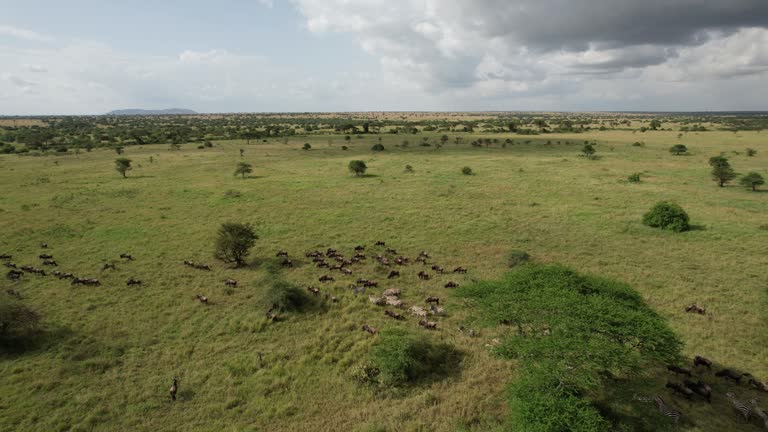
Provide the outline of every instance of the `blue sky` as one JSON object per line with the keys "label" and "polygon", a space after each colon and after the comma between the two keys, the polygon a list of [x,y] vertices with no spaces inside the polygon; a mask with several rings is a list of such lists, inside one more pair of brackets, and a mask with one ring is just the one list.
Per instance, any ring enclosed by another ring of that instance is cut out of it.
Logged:
{"label": "blue sky", "polygon": [[768,3],[763,0],[668,0],[580,0],[314,0],[130,1],[0,1],[0,115],[29,114],[99,114],[113,109],[184,107],[203,112],[389,110],[766,110],[768,67]]}

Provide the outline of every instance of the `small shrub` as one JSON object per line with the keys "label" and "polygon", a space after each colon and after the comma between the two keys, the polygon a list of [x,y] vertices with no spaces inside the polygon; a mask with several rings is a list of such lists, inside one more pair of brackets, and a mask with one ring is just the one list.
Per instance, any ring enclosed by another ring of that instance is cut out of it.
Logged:
{"label": "small shrub", "polygon": [[265,293],[264,300],[265,305],[278,311],[302,311],[314,304],[314,300],[305,291],[289,282],[282,279],[276,275],[273,274],[269,276],[269,287]]}
{"label": "small shrub", "polygon": [[360,160],[353,160],[349,162],[348,167],[349,171],[355,174],[355,176],[359,176],[363,175],[366,171],[367,167],[364,161]]}
{"label": "small shrub", "polygon": [[310,150],[312,148],[310,144],[309,143],[305,143],[302,148],[304,150]]}
{"label": "small shrub", "polygon": [[413,173],[415,172],[413,167],[410,165],[406,165],[404,171],[407,173]]}
{"label": "small shrub", "polygon": [[746,154],[748,157],[752,157],[756,155],[758,151],[752,148],[747,148],[746,150]]}
{"label": "small shrub", "polygon": [[40,322],[39,315],[23,304],[10,298],[4,294],[0,300],[0,341],[7,342],[25,338],[38,330]]}
{"label": "small shrub", "polygon": [[641,173],[633,173],[627,177],[627,180],[631,183],[640,183],[641,181]]}
{"label": "small shrub", "polygon": [[471,168],[467,166],[464,166],[461,171],[463,175],[473,175],[473,172]]}
{"label": "small shrub", "polygon": [[341,149],[345,151],[349,149],[348,148],[347,146],[342,146]]}
{"label": "small shrub", "polygon": [[507,264],[509,268],[512,268],[525,263],[529,262],[531,258],[527,252],[518,250],[514,250],[507,254]]}
{"label": "small shrub", "polygon": [[674,155],[680,155],[687,154],[688,150],[686,146],[682,144],[677,144],[670,147],[669,152]]}
{"label": "small shrub", "polygon": [[633,143],[632,146],[637,147],[644,147],[645,145],[645,143],[643,142],[637,141]]}
{"label": "small shrub", "polygon": [[372,151],[383,151],[385,150],[384,146],[380,143],[379,143],[372,145]]}
{"label": "small shrub", "polygon": [[670,202],[663,201],[658,203],[647,213],[643,217],[643,224],[648,226],[680,232],[690,230],[688,214],[678,205]]}
{"label": "small shrub", "polygon": [[371,353],[373,365],[380,371],[379,379],[382,384],[389,386],[399,386],[416,383],[448,375],[457,365],[460,359],[460,355],[453,346],[445,343],[434,344],[425,335],[413,333],[402,328],[389,328],[382,331]]}

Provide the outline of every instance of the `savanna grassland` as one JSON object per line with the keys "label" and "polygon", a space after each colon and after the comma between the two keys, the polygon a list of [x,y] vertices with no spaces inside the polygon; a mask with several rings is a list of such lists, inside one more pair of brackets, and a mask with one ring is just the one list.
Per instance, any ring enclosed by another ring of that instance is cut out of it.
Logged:
{"label": "savanna grassland", "polygon": [[[25,350],[6,350],[0,358],[0,430],[83,431],[142,430],[152,431],[431,430],[489,430],[501,427],[508,410],[504,387],[516,378],[517,364],[490,353],[500,330],[480,327],[475,338],[457,329],[471,320],[472,308],[442,285],[500,278],[507,270],[505,256],[512,250],[526,251],[538,262],[563,264],[578,271],[628,283],[666,320],[684,343],[685,356],[700,355],[768,381],[768,269],[768,193],[731,185],[721,188],[710,179],[708,158],[724,152],[737,172],[768,174],[768,141],[761,131],[711,131],[680,134],[677,129],[665,131],[612,130],[524,136],[508,133],[464,133],[461,145],[451,139],[440,149],[417,145],[424,135],[436,142],[443,133],[425,133],[416,138],[393,135],[312,135],[259,140],[217,140],[209,149],[186,145],[176,152],[165,145],[126,146],[123,156],[133,160],[126,179],[114,170],[115,151],[107,148],[59,155],[0,155],[0,249],[19,264],[39,264],[40,242],[47,243],[61,270],[101,280],[102,287],[72,287],[68,281],[28,274],[17,282],[1,279],[0,287],[19,291],[25,303],[40,314],[44,332]],[[454,345],[461,354],[461,366],[443,378],[399,389],[371,389],[350,378],[377,338],[359,329],[361,325],[410,328]],[[688,418],[682,427],[690,431],[762,430],[739,419],[722,394],[733,389],[744,399],[756,397],[765,407],[768,398],[743,384],[735,387],[705,374],[719,395],[711,404],[679,398],[665,390],[666,371],[658,371],[658,391]],[[280,322],[268,322],[263,299],[268,267],[278,250],[286,250],[298,265],[279,273],[302,288],[312,284],[339,298],[302,313],[286,313]],[[420,328],[413,317],[397,322],[347,287],[361,276],[380,281],[380,288],[401,288],[406,304],[423,303],[424,296],[439,296],[447,312],[433,333]],[[224,221],[253,222],[260,237],[246,267],[233,269],[211,257],[217,228]],[[468,267],[467,275],[438,275],[427,281],[417,279],[418,263],[402,267],[400,279],[386,280],[387,271],[373,262],[377,239],[413,258],[424,249],[444,268]],[[357,244],[367,245],[368,260],[347,277],[334,272],[335,282],[320,285],[317,278],[329,272],[314,267],[304,252],[332,247],[349,256]],[[641,216],[659,200],[675,201],[689,213],[694,230],[677,234],[641,225]],[[346,165],[355,158],[369,166],[365,177],[350,176]],[[231,175],[239,161],[251,163],[254,172],[245,179]],[[597,160],[580,157],[583,141],[596,141]],[[672,156],[667,149],[678,142],[687,145],[691,155]],[[210,273],[183,266],[185,259],[211,264]],[[167,391],[174,376],[179,379],[178,401],[171,403]],[[478,137],[500,139],[490,146],[472,147],[467,142]],[[683,312],[691,302],[706,307],[706,316]],[[205,294],[213,304],[206,306],[195,300],[195,294]],[[144,281],[140,287],[124,286],[130,276]],[[239,286],[229,290],[221,281],[236,278]],[[626,181],[632,173],[641,173],[640,184]],[[380,137],[386,151],[370,151]],[[120,253],[132,253],[134,262],[119,260]],[[117,270],[102,270],[103,263],[115,263]],[[747,147],[758,150],[754,157],[744,154]],[[468,165],[475,175],[460,173]]]}

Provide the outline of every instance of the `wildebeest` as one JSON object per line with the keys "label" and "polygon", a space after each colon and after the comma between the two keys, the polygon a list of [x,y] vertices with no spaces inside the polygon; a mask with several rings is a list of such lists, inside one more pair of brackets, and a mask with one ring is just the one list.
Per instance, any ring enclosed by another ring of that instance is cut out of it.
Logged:
{"label": "wildebeest", "polygon": [[444,268],[438,265],[433,265],[432,264],[431,269],[437,273],[441,273],[440,274],[444,273]]}
{"label": "wildebeest", "polygon": [[426,251],[421,251],[419,254],[419,256],[426,258],[429,258],[430,256],[428,252]]}
{"label": "wildebeest", "polygon": [[131,254],[126,253],[122,253],[118,256],[122,259],[125,259],[129,261],[133,260],[133,258]]}
{"label": "wildebeest", "polygon": [[439,297],[431,296],[430,296],[425,299],[426,304],[427,303],[434,303],[439,305],[440,300]]}
{"label": "wildebeest", "polygon": [[710,360],[701,356],[695,356],[693,362],[693,366],[695,367],[700,366],[704,366],[708,368],[709,369],[711,369],[712,363]]}
{"label": "wildebeest", "polygon": [[209,300],[206,296],[199,294],[197,294],[195,298],[205,305],[207,305],[209,304]]}
{"label": "wildebeest", "polygon": [[176,378],[174,378],[173,381],[172,385],[169,390],[170,395],[172,400],[175,402],[178,389],[178,383]]}
{"label": "wildebeest", "polygon": [[116,270],[116,266],[113,264],[109,263],[105,263],[102,268],[102,270],[113,269],[111,270]]}
{"label": "wildebeest", "polygon": [[318,258],[322,256],[324,254],[320,251],[316,251],[313,251],[305,253],[305,257],[310,258]]}
{"label": "wildebeest", "polygon": [[764,382],[758,381],[750,377],[749,382],[750,386],[760,391],[764,392],[768,392],[768,383]]}
{"label": "wildebeest", "polygon": [[401,276],[399,271],[391,270],[387,277],[389,279],[390,279]]}
{"label": "wildebeest", "polygon": [[387,310],[384,311],[384,312],[386,316],[388,316],[397,320],[403,320],[406,318],[405,317],[398,313],[393,311]]}
{"label": "wildebeest", "polygon": [[426,318],[427,314],[427,310],[419,306],[412,306],[412,307],[408,309],[411,314],[421,318]]}
{"label": "wildebeest", "polygon": [[418,256],[415,260],[415,262],[420,262],[425,265],[427,264],[427,260],[426,257],[420,256]]}
{"label": "wildebeest", "polygon": [[319,295],[320,290],[317,288],[313,286],[310,286],[306,288],[308,291],[315,295]]}
{"label": "wildebeest", "polygon": [[386,246],[386,243],[383,241],[376,241],[375,244],[375,246]]}
{"label": "wildebeest", "polygon": [[47,243],[41,243],[40,246],[41,248],[46,249],[49,247]]}
{"label": "wildebeest", "polygon": [[225,280],[224,283],[227,286],[236,287],[238,283],[236,280],[229,278]]}
{"label": "wildebeest", "polygon": [[450,281],[443,286],[446,288],[457,288],[458,286],[458,284],[456,282]]}
{"label": "wildebeest", "polygon": [[282,250],[277,252],[276,257],[288,257],[288,252]]}
{"label": "wildebeest", "polygon": [[90,278],[83,278],[75,277],[72,281],[71,285],[77,285],[77,284],[81,285],[92,286],[100,286],[101,284],[99,280],[98,279]]}
{"label": "wildebeest", "polygon": [[435,322],[424,320],[420,320],[419,323],[419,325],[427,329],[433,330],[436,329],[437,325]]}
{"label": "wildebeest", "polygon": [[32,273],[44,276],[46,275],[45,271],[31,266],[22,266],[21,269],[25,272]]}
{"label": "wildebeest", "polygon": [[418,274],[419,279],[424,280],[429,280],[430,278],[429,274],[423,271],[420,271]]}
{"label": "wildebeest", "polygon": [[457,267],[452,271],[455,273],[467,273],[467,269],[461,266]]}
{"label": "wildebeest", "polygon": [[375,328],[366,324],[365,324],[362,326],[362,330],[374,335],[378,333],[378,329]]}
{"label": "wildebeest", "polygon": [[689,399],[693,396],[694,392],[689,388],[685,386],[675,383],[671,382],[667,382],[665,386],[673,391],[680,394]]}
{"label": "wildebeest", "polygon": [[54,260],[50,260],[51,259],[47,260],[43,260],[42,265],[51,266],[58,266],[57,262]]}
{"label": "wildebeest", "polygon": [[320,283],[321,282],[330,282],[334,281],[334,278],[328,275],[324,275],[319,278]]}
{"label": "wildebeest", "polygon": [[54,275],[61,279],[73,279],[76,277],[71,273],[61,272],[57,272],[59,273]]}
{"label": "wildebeest", "polygon": [[689,313],[695,313],[703,315],[706,313],[706,309],[697,305],[698,304],[691,304],[685,308],[685,311]]}
{"label": "wildebeest", "polygon": [[294,264],[292,260],[286,258],[281,262],[281,266],[291,268],[295,267],[294,266]]}
{"label": "wildebeest", "polygon": [[398,253],[396,249],[392,248],[387,248],[386,250],[386,254],[387,253],[395,255]]}
{"label": "wildebeest", "polygon": [[692,376],[690,369],[685,368],[674,365],[668,365],[667,368],[668,370],[677,374],[682,374],[687,376],[690,377]]}
{"label": "wildebeest", "polygon": [[316,267],[319,268],[329,268],[329,264],[328,263],[324,261],[319,261],[321,262],[317,262]]}
{"label": "wildebeest", "polygon": [[196,264],[195,263],[194,268],[201,270],[211,271],[211,267],[209,265],[205,264]]}
{"label": "wildebeest", "polygon": [[354,249],[355,251],[360,252],[365,250],[365,246],[363,245],[357,245]]}
{"label": "wildebeest", "polygon": [[699,380],[696,384],[692,380],[685,379],[683,382],[685,386],[698,395],[703,397],[709,403],[711,403],[711,396],[712,390],[710,386],[706,384]]}
{"label": "wildebeest", "polygon": [[129,278],[127,282],[127,286],[137,285],[141,285],[143,281],[132,278]]}
{"label": "wildebeest", "polygon": [[16,280],[20,279],[23,275],[24,274],[22,271],[13,269],[7,273],[6,277],[11,280]]}
{"label": "wildebeest", "polygon": [[53,259],[53,256],[49,254],[40,254],[39,257],[39,259],[44,259],[42,260],[49,259]]}
{"label": "wildebeest", "polygon": [[7,262],[3,265],[9,268],[17,268],[17,265],[13,263],[9,262]]}
{"label": "wildebeest", "polygon": [[382,306],[386,304],[386,298],[383,297],[369,296],[369,302],[373,304],[378,306]]}
{"label": "wildebeest", "polygon": [[0,254],[0,259],[12,259],[12,255],[6,254]]}
{"label": "wildebeest", "polygon": [[384,290],[385,291],[381,294],[384,296],[392,296],[399,297],[401,294],[401,290],[396,288],[391,288]]}
{"label": "wildebeest", "polygon": [[183,261],[184,265],[191,267],[194,267],[195,265],[194,261],[189,260],[185,260]]}
{"label": "wildebeest", "polygon": [[743,376],[751,376],[747,373],[738,373],[730,369],[723,369],[715,373],[715,376],[724,378],[728,380],[731,380],[739,384],[741,379]]}
{"label": "wildebeest", "polygon": [[342,268],[341,271],[343,274],[348,275],[352,275],[353,273],[354,272],[350,269],[346,268]]}

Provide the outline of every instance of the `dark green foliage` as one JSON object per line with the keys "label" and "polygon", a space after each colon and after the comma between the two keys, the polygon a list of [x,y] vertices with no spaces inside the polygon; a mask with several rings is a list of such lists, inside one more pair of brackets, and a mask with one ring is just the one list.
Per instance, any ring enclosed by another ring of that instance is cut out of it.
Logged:
{"label": "dark green foliage", "polygon": [[639,173],[633,173],[627,177],[627,180],[631,183],[637,183],[641,182],[641,174]]}
{"label": "dark green foliage", "polygon": [[679,232],[690,230],[689,220],[689,216],[679,205],[664,201],[656,203],[652,209],[643,216],[643,224],[649,226]]}
{"label": "dark green foliage", "polygon": [[632,144],[632,146],[639,147],[644,147],[646,143],[638,141]]}
{"label": "dark green foliage", "polygon": [[0,297],[0,341],[7,342],[24,338],[39,330],[39,316],[33,311],[20,302],[2,293]]}
{"label": "dark green foliage", "polygon": [[674,155],[678,155],[685,154],[689,151],[688,150],[686,146],[682,144],[676,144],[671,147],[670,147],[669,151]]}
{"label": "dark green foliage", "polygon": [[745,187],[751,189],[752,191],[756,191],[758,186],[763,185],[765,182],[764,178],[757,172],[751,172],[744,176],[740,180],[740,184]]}
{"label": "dark green foliage", "polygon": [[310,144],[309,143],[305,143],[302,148],[304,150],[310,150],[312,148]]}
{"label": "dark green foliage", "polygon": [[115,160],[115,169],[122,174],[123,177],[126,177],[126,172],[132,169],[131,164],[132,160],[125,158],[119,158]]}
{"label": "dark green foliage", "polygon": [[115,150],[116,154],[121,155],[124,153],[124,148],[121,146],[117,146],[119,147],[115,147]]}
{"label": "dark green foliage", "polygon": [[750,157],[756,156],[757,152],[758,151],[752,148],[747,148],[746,151],[746,155]]}
{"label": "dark green foliage", "polygon": [[590,160],[595,158],[595,155],[596,151],[592,145],[587,143],[583,145],[582,152],[583,156]]}
{"label": "dark green foliage", "polygon": [[461,356],[452,345],[444,343],[437,344],[430,341],[426,335],[416,333],[400,328],[387,328],[381,332],[378,339],[371,352],[372,362],[379,371],[379,379],[382,384],[389,386],[400,386],[408,384],[414,384],[447,375],[456,369]]}
{"label": "dark green foliage", "polygon": [[0,154],[11,154],[15,152],[16,150],[15,146],[11,144],[7,143],[3,143],[1,144],[0,145]]}
{"label": "dark green foliage", "polygon": [[263,303],[269,308],[273,308],[277,311],[285,312],[290,311],[302,311],[316,304],[314,297],[310,297],[308,293],[295,285],[279,277],[278,275],[271,273],[267,280],[268,288],[264,295]]}
{"label": "dark green foliage", "polygon": [[379,143],[372,145],[372,151],[383,151],[385,150],[384,146],[380,143]]}
{"label": "dark green foliage", "polygon": [[409,164],[405,166],[405,170],[403,170],[407,173],[413,173],[415,172],[413,167]]}
{"label": "dark green foliage", "polygon": [[714,181],[716,181],[720,187],[724,187],[725,184],[737,177],[737,175],[731,166],[728,160],[725,156],[720,155],[709,158],[709,163],[712,168],[711,174]]}
{"label": "dark green foliage", "polygon": [[244,178],[249,174],[253,172],[251,164],[240,162],[238,164],[234,173],[234,177],[240,175]]}
{"label": "dark green foliage", "polygon": [[467,175],[473,175],[473,172],[471,168],[467,166],[466,166],[462,168],[462,174]]}
{"label": "dark green foliage", "polygon": [[353,160],[349,162],[348,167],[349,171],[353,173],[357,176],[361,176],[362,175],[366,172],[367,168],[367,167],[364,161],[360,160]]}
{"label": "dark green foliage", "polygon": [[248,223],[237,223],[230,222],[222,224],[218,231],[215,246],[214,256],[218,259],[227,263],[235,263],[236,267],[244,264],[245,260],[258,237],[255,233],[252,225]]}
{"label": "dark green foliage", "polygon": [[342,146],[341,149],[344,150],[348,150],[348,146]]}
{"label": "dark green foliage", "polygon": [[507,265],[510,269],[517,266],[528,262],[531,258],[527,252],[518,250],[514,250],[507,254]]}
{"label": "dark green foliage", "polygon": [[646,305],[639,294],[626,284],[596,277],[582,275],[561,265],[528,264],[518,267],[498,281],[485,281],[459,288],[455,294],[470,299],[479,325],[496,326],[502,323],[511,326],[495,350],[498,355],[519,361],[518,379],[510,386],[510,418],[514,430],[537,431],[603,431],[614,430],[605,414],[612,408],[610,398],[602,399],[602,390],[607,386],[621,385],[620,381],[606,380],[608,376],[630,378],[642,377],[655,366],[676,363],[680,358],[681,342],[670,329],[664,319]]}

